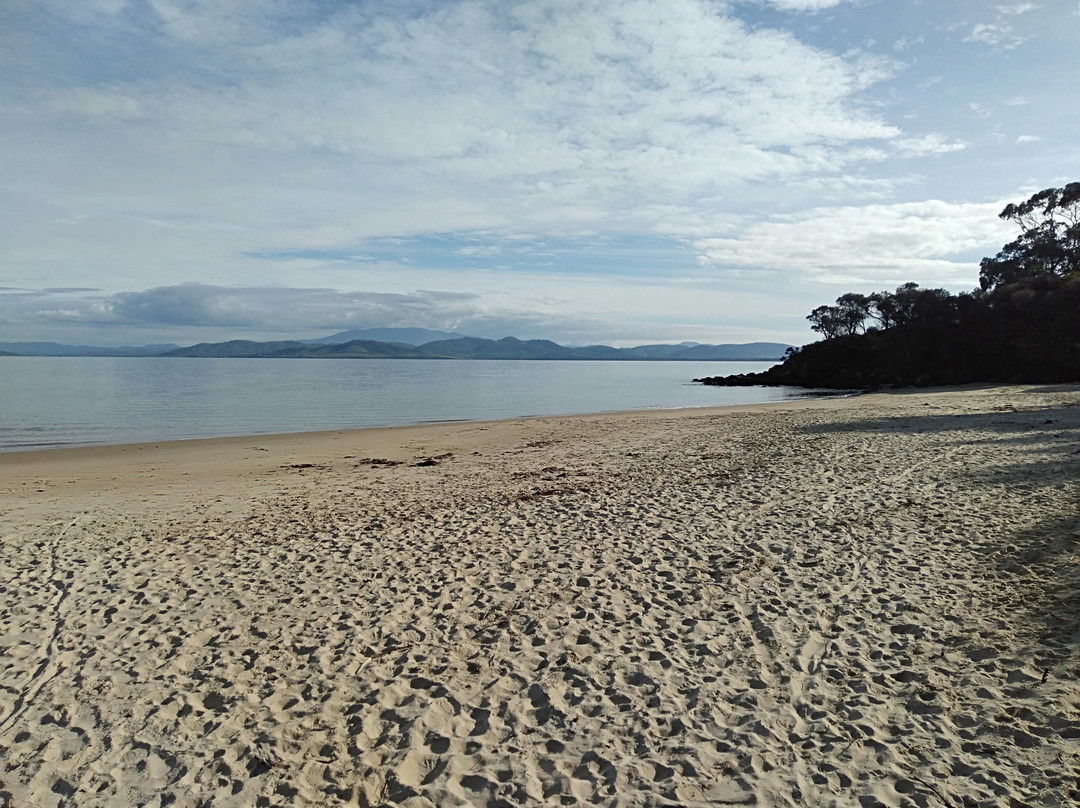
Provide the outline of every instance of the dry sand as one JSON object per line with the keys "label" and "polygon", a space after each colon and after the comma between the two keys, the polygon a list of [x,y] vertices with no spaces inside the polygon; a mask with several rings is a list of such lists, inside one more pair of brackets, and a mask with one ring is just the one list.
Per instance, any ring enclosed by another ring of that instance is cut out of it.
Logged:
{"label": "dry sand", "polygon": [[1080,388],[1003,387],[889,394],[734,411],[700,410],[575,417],[0,455],[0,806],[503,805],[1044,806],[1080,803],[1080,511]]}

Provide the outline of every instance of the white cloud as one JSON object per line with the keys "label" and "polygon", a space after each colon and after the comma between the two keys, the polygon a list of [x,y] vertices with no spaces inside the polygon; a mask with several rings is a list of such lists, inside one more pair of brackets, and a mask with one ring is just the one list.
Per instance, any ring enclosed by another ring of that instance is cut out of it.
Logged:
{"label": "white cloud", "polygon": [[456,250],[455,253],[459,255],[467,256],[488,257],[496,255],[503,251],[499,246],[493,245],[479,246],[469,245]]}
{"label": "white cloud", "polygon": [[911,38],[906,36],[902,36],[893,42],[892,49],[899,52],[906,51],[917,46],[924,44],[926,38],[922,36]]}
{"label": "white cloud", "polygon": [[1014,49],[1023,43],[1026,38],[1015,35],[1013,26],[1006,22],[976,24],[969,35],[965,39],[965,41],[981,43],[1005,49]]}
{"label": "white cloud", "polygon": [[1025,134],[1018,137],[1016,143],[1020,144],[1038,142],[1042,140],[1041,136],[1029,135]]}
{"label": "white cloud", "polygon": [[[895,142],[896,153],[903,156],[913,157],[932,156],[940,155],[965,149],[966,145],[961,142],[948,140],[937,134],[931,134],[918,137],[906,137],[898,138]],[[885,159],[886,154],[882,154],[881,159]]]}
{"label": "white cloud", "polygon": [[771,5],[786,11],[803,11],[814,12],[832,8],[846,2],[851,2],[854,0],[765,0]]}
{"label": "white cloud", "polygon": [[1021,15],[1036,10],[1041,7],[1039,4],[1028,2],[1021,2],[1005,5],[1000,5],[996,6],[997,11],[1003,14],[1010,15]]}
{"label": "white cloud", "polygon": [[1019,2],[995,6],[997,14],[993,22],[976,24],[964,41],[985,44],[998,49],[1007,50],[1015,49],[1028,40],[1029,36],[1022,36],[1016,33],[1012,19],[1041,8],[1038,4],[1027,2]]}
{"label": "white cloud", "polygon": [[977,282],[978,252],[991,253],[997,250],[1010,229],[995,218],[1004,203],[956,204],[932,200],[922,202],[818,209],[753,223],[734,237],[698,239],[694,245],[704,266],[760,268],[805,276],[824,283],[885,285],[914,281],[924,285],[970,288]]}

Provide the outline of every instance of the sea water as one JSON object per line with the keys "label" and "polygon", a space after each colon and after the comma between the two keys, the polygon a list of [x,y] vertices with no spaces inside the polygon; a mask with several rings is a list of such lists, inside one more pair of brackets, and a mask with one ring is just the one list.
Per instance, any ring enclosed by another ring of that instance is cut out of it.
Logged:
{"label": "sea water", "polygon": [[794,388],[720,388],[693,384],[693,378],[765,370],[772,362],[516,361],[510,360],[280,359],[0,357],[0,451],[384,426],[463,420],[491,420],[528,416],[757,403],[782,400],[807,394]]}

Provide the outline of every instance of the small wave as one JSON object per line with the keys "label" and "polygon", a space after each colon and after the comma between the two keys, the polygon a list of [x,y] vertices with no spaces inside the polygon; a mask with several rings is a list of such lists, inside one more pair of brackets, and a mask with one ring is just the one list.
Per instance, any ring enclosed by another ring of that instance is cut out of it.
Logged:
{"label": "small wave", "polygon": [[94,445],[94,442],[80,441],[51,441],[29,442],[24,441],[15,443],[4,443],[0,442],[0,452],[11,452],[23,450],[32,450],[50,448],[59,448]]}

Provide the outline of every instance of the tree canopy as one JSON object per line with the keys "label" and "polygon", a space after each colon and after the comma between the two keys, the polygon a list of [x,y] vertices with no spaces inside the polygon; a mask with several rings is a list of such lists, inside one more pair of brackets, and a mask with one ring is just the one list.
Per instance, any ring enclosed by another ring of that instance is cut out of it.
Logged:
{"label": "tree canopy", "polygon": [[1027,200],[1018,204],[1010,204],[999,214],[1000,218],[1014,223],[1022,229],[1018,238],[1007,244],[994,258],[983,258],[980,267],[980,285],[983,290],[994,290],[1006,285],[1027,279],[1043,277],[1064,277],[1080,272],[1080,182],[1074,182],[1062,188],[1047,188],[1033,195]]}
{"label": "tree canopy", "polygon": [[870,330],[887,330],[920,321],[924,322],[948,320],[954,313],[955,301],[945,289],[921,289],[916,283],[910,282],[897,288],[895,292],[879,292],[868,296],[854,293],[847,293],[837,298],[835,306],[819,306],[807,318],[811,323],[811,329],[822,334],[826,339],[864,333]]}
{"label": "tree canopy", "polygon": [[979,289],[955,295],[944,289],[924,289],[913,283],[869,295],[847,293],[837,298],[834,305],[817,306],[807,318],[813,330],[825,338],[790,353],[783,363],[761,374],[701,380],[717,384],[777,384],[810,387],[853,388],[963,383],[977,381],[1026,382],[1080,381],[1080,181],[1058,188],[1048,188],[1002,210],[1000,217],[1017,225],[1021,233],[995,256],[981,260]]}

